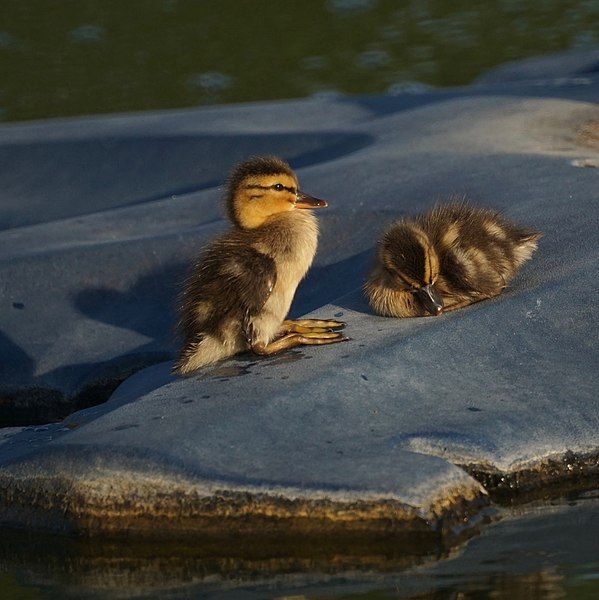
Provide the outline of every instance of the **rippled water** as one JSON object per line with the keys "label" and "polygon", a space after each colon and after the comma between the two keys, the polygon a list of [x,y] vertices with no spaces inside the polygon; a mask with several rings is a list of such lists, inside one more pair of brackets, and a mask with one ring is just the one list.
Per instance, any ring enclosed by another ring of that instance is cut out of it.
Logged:
{"label": "rippled water", "polygon": [[143,544],[131,542],[91,541],[0,531],[0,596],[1,600],[87,598],[113,600],[120,598],[175,599],[191,598],[234,599],[337,599],[374,600],[391,598],[436,600],[440,599],[465,600],[486,598],[517,600],[570,598],[580,600],[599,599],[599,492],[584,494],[576,500],[502,510],[498,521],[483,528],[483,532],[456,548],[447,548],[434,539],[414,539],[344,542],[328,538],[317,543],[301,540],[293,545],[253,540],[233,540],[229,542]]}
{"label": "rippled water", "polygon": [[219,103],[296,97],[329,92],[358,93],[419,91],[427,87],[465,84],[490,67],[513,59],[573,48],[589,48],[599,43],[599,2],[595,0],[488,0],[480,3],[469,0],[416,0],[400,2],[383,0],[293,0],[277,3],[265,0],[204,2],[192,0],[63,0],[57,3],[46,0],[2,1],[0,28],[0,119],[14,120],[121,111],[135,111]]}

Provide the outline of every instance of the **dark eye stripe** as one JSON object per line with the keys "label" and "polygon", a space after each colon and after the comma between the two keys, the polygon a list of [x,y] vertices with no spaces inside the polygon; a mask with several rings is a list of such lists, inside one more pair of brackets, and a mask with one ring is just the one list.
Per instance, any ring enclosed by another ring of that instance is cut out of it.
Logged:
{"label": "dark eye stripe", "polygon": [[254,185],[248,185],[244,187],[247,189],[272,189],[276,191],[281,191],[285,190],[291,193],[296,194],[297,192],[295,188],[291,187],[285,186],[279,183],[270,186]]}

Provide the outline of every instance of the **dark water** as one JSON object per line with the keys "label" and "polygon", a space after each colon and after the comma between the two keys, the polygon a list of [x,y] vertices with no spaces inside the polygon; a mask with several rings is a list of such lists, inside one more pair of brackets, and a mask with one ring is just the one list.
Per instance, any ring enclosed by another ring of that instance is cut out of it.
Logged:
{"label": "dark water", "polygon": [[217,103],[298,97],[329,91],[348,93],[399,92],[428,86],[464,85],[489,68],[506,61],[573,48],[587,48],[599,44],[599,3],[595,0],[416,0],[400,2],[385,0],[288,0],[284,2],[224,0],[216,1],[174,0],[1,0],[0,13],[0,118],[8,121],[61,116],[180,107]]}
{"label": "dark water", "polygon": [[344,543],[333,539],[312,543],[301,539],[295,545],[258,542],[254,540],[189,544],[142,544],[130,542],[87,541],[0,531],[0,596],[1,600],[83,598],[111,599],[124,598],[172,599],[195,598],[228,599],[344,599],[369,600],[394,598],[431,600],[510,599],[518,600],[566,598],[588,600],[599,598],[599,492],[585,494],[575,500],[502,510],[498,521],[484,527],[482,533],[457,547],[447,548],[435,541],[411,538],[393,541]]}

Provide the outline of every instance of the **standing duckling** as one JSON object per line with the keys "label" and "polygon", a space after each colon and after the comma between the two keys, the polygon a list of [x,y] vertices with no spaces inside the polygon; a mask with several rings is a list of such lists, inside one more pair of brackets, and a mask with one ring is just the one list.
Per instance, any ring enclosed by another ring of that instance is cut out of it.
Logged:
{"label": "standing duckling", "polygon": [[254,157],[236,167],[229,177],[226,195],[227,213],[234,227],[212,242],[203,252],[184,288],[180,309],[180,328],[184,342],[173,371],[183,375],[247,349],[261,355],[269,355],[301,345],[329,344],[348,340],[338,331],[344,327],[342,322],[307,319],[295,321],[285,320],[297,287],[312,263],[317,247],[318,224],[310,209],[326,207],[327,203],[299,191],[297,178],[287,163],[275,157]]}
{"label": "standing duckling", "polygon": [[520,227],[511,223],[492,210],[472,207],[465,203],[439,205],[427,213],[394,222],[384,234],[379,243],[376,263],[365,285],[365,292],[374,311],[384,316],[402,317],[435,316],[500,294],[521,265],[531,257],[542,234],[534,230]]}

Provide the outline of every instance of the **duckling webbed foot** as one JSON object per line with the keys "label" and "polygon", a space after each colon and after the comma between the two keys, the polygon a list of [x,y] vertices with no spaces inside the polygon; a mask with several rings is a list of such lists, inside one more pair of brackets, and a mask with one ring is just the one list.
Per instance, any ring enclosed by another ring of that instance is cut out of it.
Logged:
{"label": "duckling webbed foot", "polygon": [[301,334],[316,333],[327,333],[340,331],[345,328],[346,324],[343,322],[332,320],[304,319],[300,319],[298,320],[285,320],[282,325],[281,332],[284,333],[297,333]]}
{"label": "duckling webbed foot", "polygon": [[280,352],[289,349],[304,345],[325,345],[347,341],[350,339],[340,333],[332,332],[321,332],[319,333],[290,333],[274,341],[267,344],[263,342],[252,342],[250,346],[252,351],[257,354],[263,356],[269,356]]}

